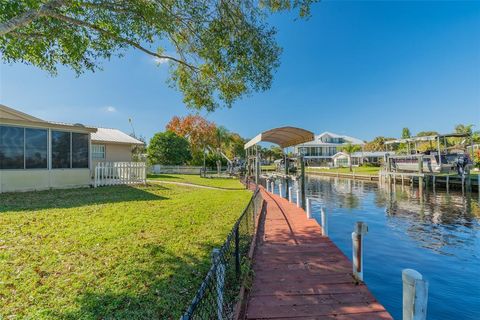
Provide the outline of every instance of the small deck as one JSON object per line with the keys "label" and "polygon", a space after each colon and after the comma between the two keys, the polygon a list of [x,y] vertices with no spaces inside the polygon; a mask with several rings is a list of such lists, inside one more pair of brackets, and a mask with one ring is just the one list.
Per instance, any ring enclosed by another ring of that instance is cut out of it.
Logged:
{"label": "small deck", "polygon": [[266,204],[266,214],[259,227],[259,236],[254,258],[253,268],[255,273],[254,280],[247,303],[245,314],[245,319],[370,319],[394,319],[375,298],[364,284],[356,284],[352,274],[352,264],[348,259],[328,237],[322,236],[322,227],[313,219],[307,219],[305,211],[277,195],[268,194],[262,187],[262,191]]}

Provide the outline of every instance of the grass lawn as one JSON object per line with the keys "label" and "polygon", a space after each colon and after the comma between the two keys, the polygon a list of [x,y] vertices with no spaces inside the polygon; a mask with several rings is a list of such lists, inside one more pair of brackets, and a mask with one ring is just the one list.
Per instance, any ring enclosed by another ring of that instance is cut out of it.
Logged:
{"label": "grass lawn", "polygon": [[93,189],[78,189],[23,193],[0,194],[0,319],[178,319],[195,294],[209,267],[211,249],[221,245],[251,196],[250,191],[242,190],[233,192],[204,189],[196,189],[174,185],[150,185],[140,187],[116,186]]}
{"label": "grass lawn", "polygon": [[380,167],[353,167],[353,172],[350,172],[349,168],[337,168],[327,169],[311,167],[309,167],[305,170],[308,172],[316,172],[345,173],[351,173],[355,172],[357,174],[374,175],[378,175],[378,173],[380,169]]}
{"label": "grass lawn", "polygon": [[277,169],[276,165],[272,164],[273,165],[262,165],[261,168],[262,170],[269,171],[275,171]]}
{"label": "grass lawn", "polygon": [[242,189],[246,189],[237,179],[227,178],[204,178],[197,175],[175,174],[149,174],[147,178],[153,180],[179,182],[187,183],[205,186],[215,187],[227,189],[235,189],[233,190]]}

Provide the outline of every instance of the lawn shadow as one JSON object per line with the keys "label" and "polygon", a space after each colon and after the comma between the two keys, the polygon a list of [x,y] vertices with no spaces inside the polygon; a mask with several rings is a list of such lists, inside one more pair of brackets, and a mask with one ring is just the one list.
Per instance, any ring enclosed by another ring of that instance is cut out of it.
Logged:
{"label": "lawn shadow", "polygon": [[46,209],[67,208],[72,208],[98,204],[102,204],[115,203],[129,201],[141,201],[164,200],[168,198],[158,195],[157,192],[163,190],[168,190],[169,188],[159,185],[137,186],[129,186],[121,185],[119,186],[108,186],[95,188],[58,189],[52,190],[24,192],[8,193],[0,194],[0,213],[4,212],[33,211]]}
{"label": "lawn shadow", "polygon": [[78,309],[67,311],[61,310],[48,312],[52,318],[69,320],[80,319],[178,319],[192,300],[210,267],[210,252],[214,245],[209,243],[199,244],[202,251],[206,250],[203,258],[187,254],[180,255],[176,252],[156,244],[146,244],[143,248],[149,252],[149,258],[153,261],[148,268],[142,268],[129,271],[127,284],[120,290],[113,291],[108,289],[104,291],[100,290],[93,291],[88,289],[79,294],[77,301]]}

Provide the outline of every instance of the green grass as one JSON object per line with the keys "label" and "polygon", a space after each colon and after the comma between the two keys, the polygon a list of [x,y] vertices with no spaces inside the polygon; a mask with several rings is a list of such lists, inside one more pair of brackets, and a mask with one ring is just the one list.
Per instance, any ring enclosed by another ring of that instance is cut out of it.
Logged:
{"label": "green grass", "polygon": [[173,185],[150,185],[142,187],[117,186],[92,189],[79,189],[7,194],[0,194],[0,319],[178,319],[190,302],[208,270],[212,248],[220,246],[252,194],[244,190],[234,192],[192,188]]}
{"label": "green grass", "polygon": [[277,169],[276,165],[272,164],[273,165],[262,165],[261,168],[262,170],[269,171],[275,171]]}
{"label": "green grass", "polygon": [[351,173],[355,172],[357,174],[374,175],[378,175],[378,173],[380,169],[380,167],[353,167],[353,172],[350,172],[349,168],[338,168],[326,169],[322,168],[308,167],[310,168],[306,168],[307,172],[316,172],[345,173]]}
{"label": "green grass", "polygon": [[205,186],[236,190],[245,188],[239,181],[238,179],[226,178],[204,178],[197,175],[175,174],[149,174],[147,178],[153,180],[166,181],[179,182]]}

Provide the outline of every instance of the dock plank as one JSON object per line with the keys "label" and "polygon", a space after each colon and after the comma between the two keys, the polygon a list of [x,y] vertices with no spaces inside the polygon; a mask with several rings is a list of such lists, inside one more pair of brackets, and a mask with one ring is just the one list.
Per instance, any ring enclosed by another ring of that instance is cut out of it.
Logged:
{"label": "dock plank", "polygon": [[268,194],[262,187],[261,191],[266,203],[266,213],[259,226],[259,240],[254,255],[253,268],[255,276],[248,298],[245,314],[245,319],[257,319],[308,320],[327,319],[348,320],[377,319],[384,320],[393,318],[375,298],[365,285],[354,280],[352,273],[352,264],[336,245],[327,237],[323,236],[321,226],[313,219],[307,219],[305,212],[277,195]]}

